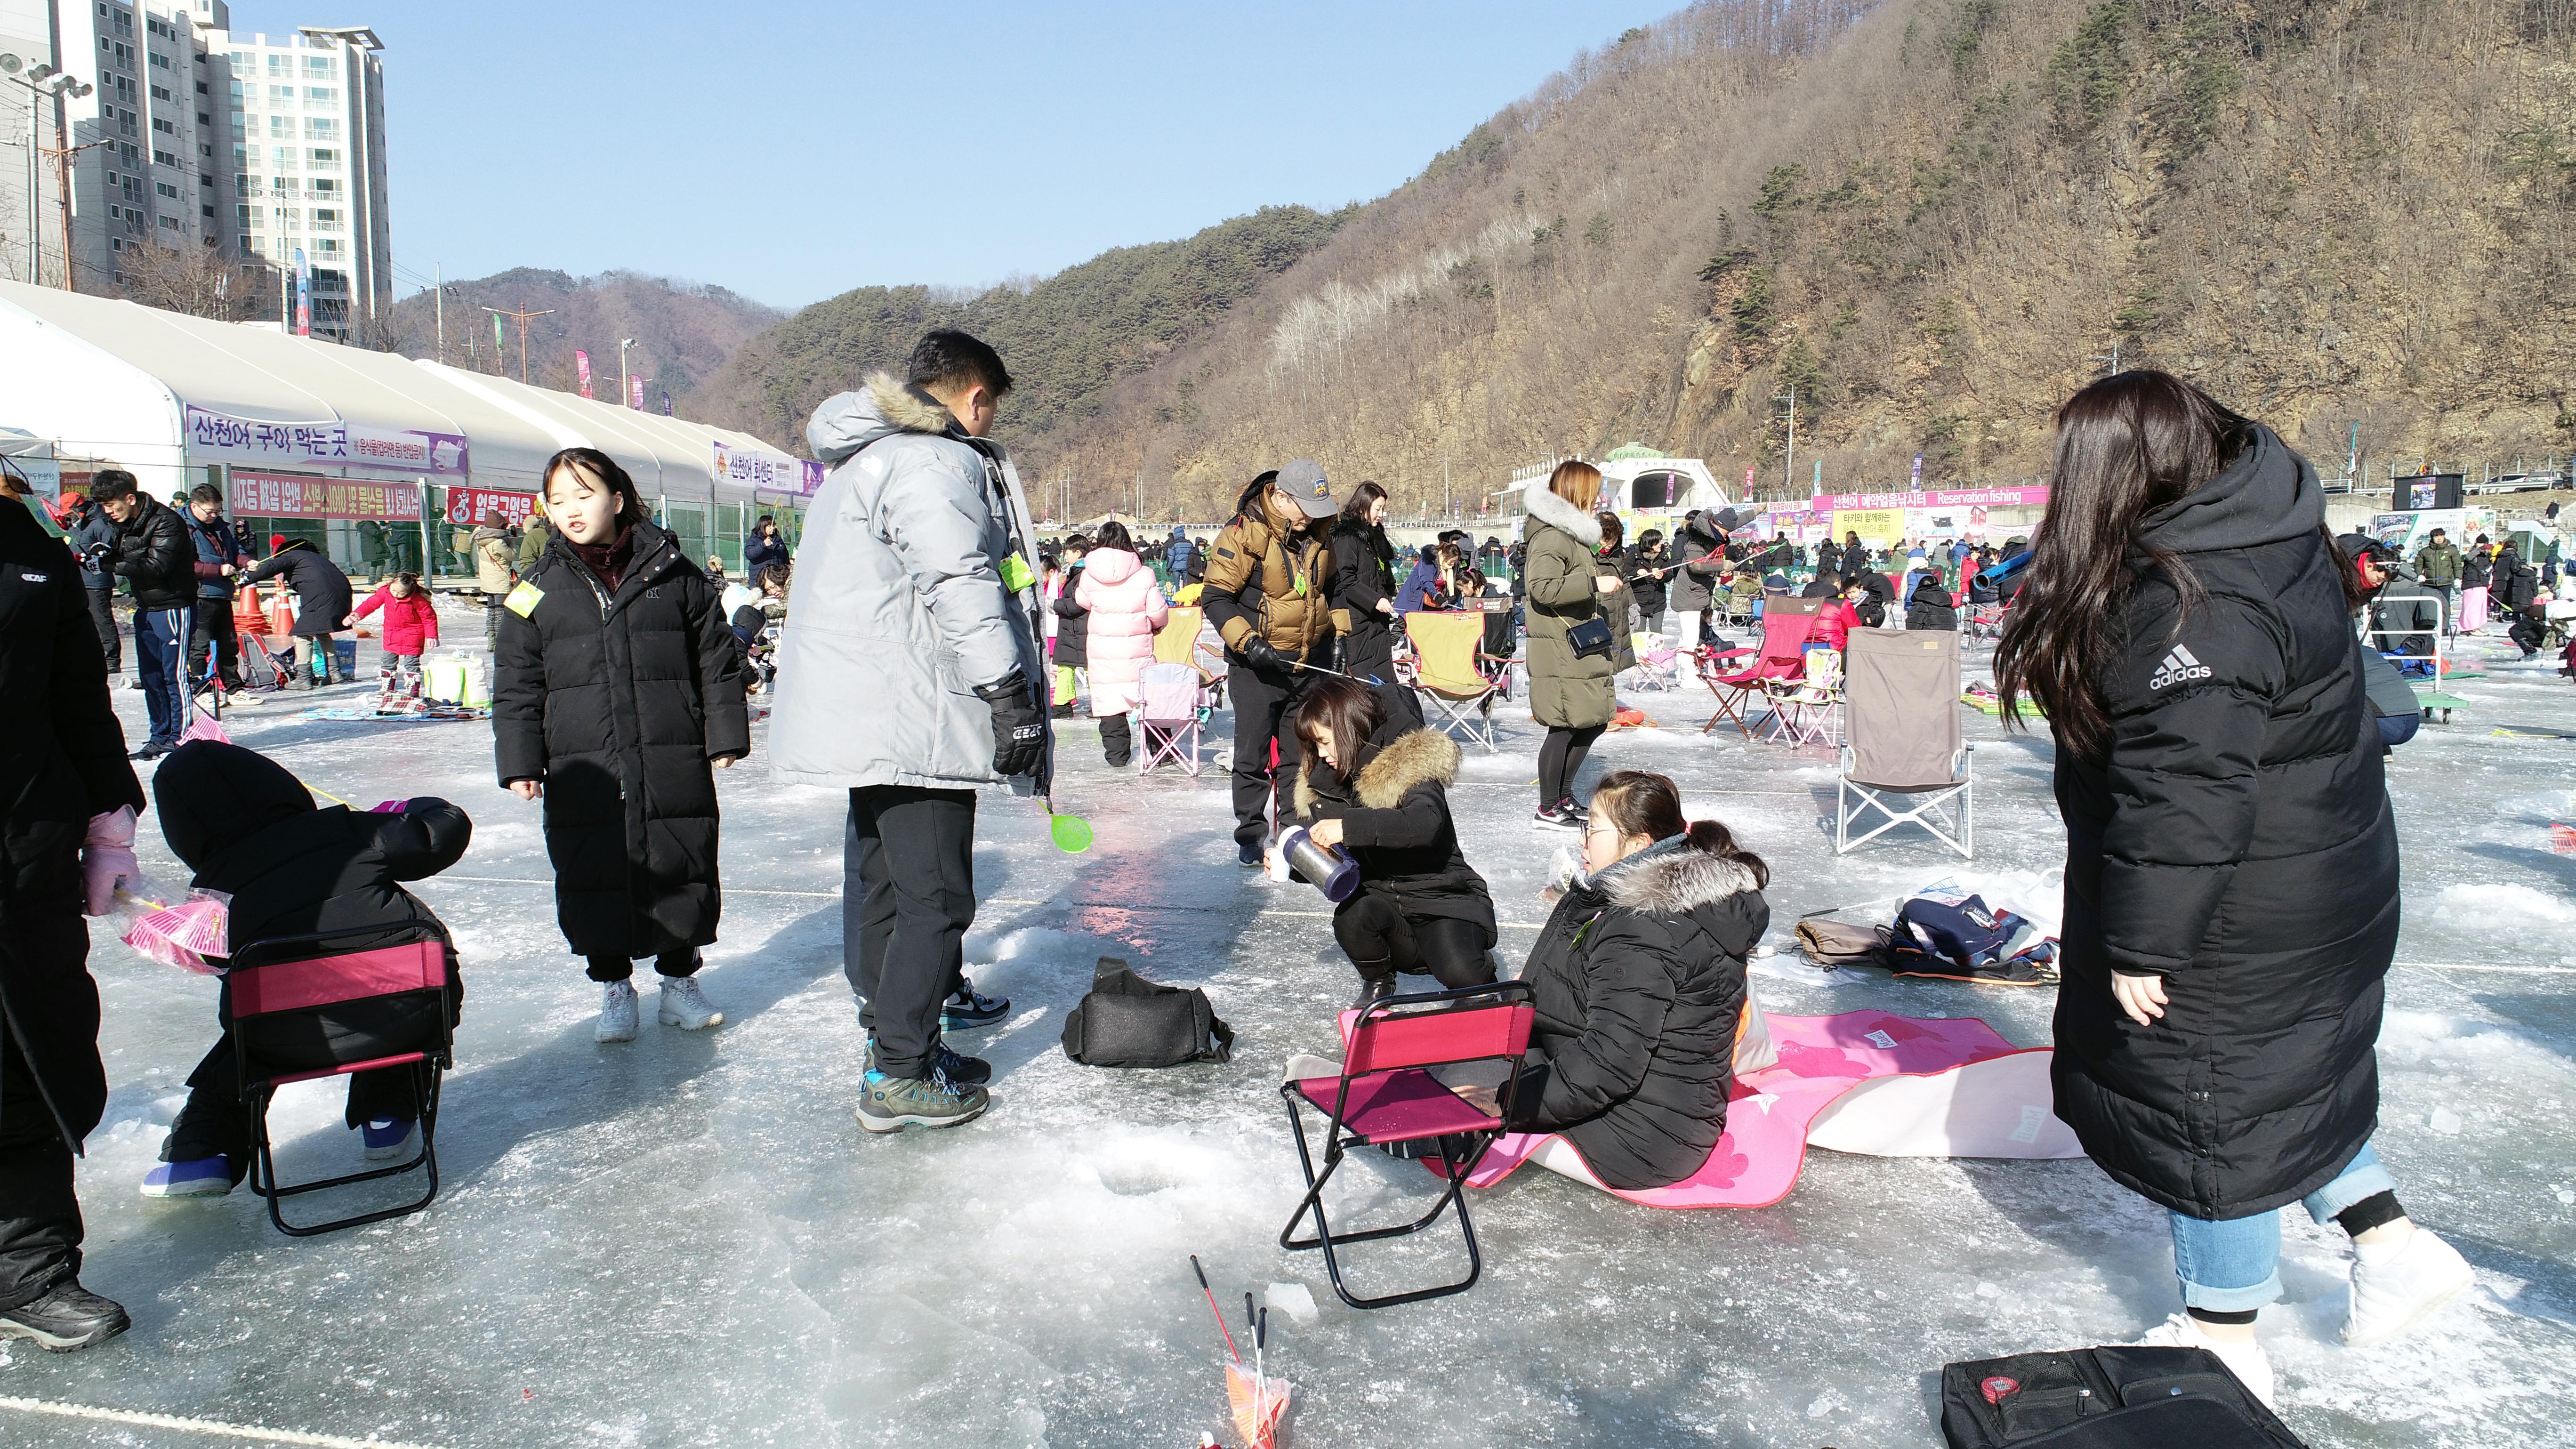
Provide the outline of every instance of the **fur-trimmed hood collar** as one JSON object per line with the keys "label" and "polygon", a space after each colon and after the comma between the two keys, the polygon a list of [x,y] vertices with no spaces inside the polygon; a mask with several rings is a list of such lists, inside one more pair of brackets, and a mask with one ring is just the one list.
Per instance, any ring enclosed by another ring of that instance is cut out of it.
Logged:
{"label": "fur-trimmed hood collar", "polygon": [[1529,518],[1568,534],[1589,549],[1597,549],[1603,539],[1597,516],[1579,509],[1543,486],[1534,485],[1523,492]]}
{"label": "fur-trimmed hood collar", "polygon": [[[1362,808],[1380,810],[1396,808],[1407,793],[1425,783],[1437,783],[1445,789],[1456,782],[1462,758],[1458,742],[1443,732],[1428,728],[1410,730],[1381,746],[1361,766],[1353,782],[1352,795]],[[1309,772],[1301,769],[1295,783],[1295,804],[1301,817],[1312,818],[1317,797]]]}
{"label": "fur-trimmed hood collar", "polygon": [[858,390],[837,395],[820,404],[809,423],[808,440],[817,460],[836,466],[872,441],[894,432],[963,438],[950,411],[925,392],[908,386],[890,372],[880,371],[870,375]]}
{"label": "fur-trimmed hood collar", "polygon": [[1679,915],[1734,895],[1758,892],[1759,886],[1751,870],[1736,860],[1721,857],[1690,845],[1685,835],[1659,842],[1593,876],[1592,883],[1613,905],[1656,914]]}

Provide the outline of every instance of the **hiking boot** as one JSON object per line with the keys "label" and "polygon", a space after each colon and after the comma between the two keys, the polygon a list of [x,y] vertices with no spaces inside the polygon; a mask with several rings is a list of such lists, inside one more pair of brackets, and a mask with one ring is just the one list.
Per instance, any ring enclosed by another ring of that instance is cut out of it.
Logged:
{"label": "hiking boot", "polygon": [[723,1013],[708,1002],[694,976],[665,976],[661,978],[658,1014],[659,1023],[693,1031],[723,1025],[726,1019]]}
{"label": "hiking boot", "polygon": [[[954,1083],[971,1087],[979,1087],[989,1084],[993,1070],[987,1061],[958,1053],[943,1042],[933,1044],[932,1066]],[[866,1038],[863,1054],[864,1072],[880,1075],[877,1063],[875,1039],[872,1034]]]}
{"label": "hiking boot", "polygon": [[18,1308],[0,1312],[0,1339],[26,1338],[49,1352],[65,1353],[88,1347],[124,1332],[131,1326],[129,1316],[119,1304],[83,1289],[76,1280],[67,1279],[48,1294]]}
{"label": "hiking boot", "polygon": [[1360,991],[1353,1001],[1350,1010],[1364,1012],[1371,1006],[1398,993],[1398,981],[1392,971],[1384,974],[1362,973]]}
{"label": "hiking boot", "polygon": [[959,987],[942,1004],[941,1024],[942,1030],[967,1030],[987,1026],[1004,1019],[1009,1014],[1010,1004],[1008,997],[996,999],[977,994],[972,988],[971,980],[961,977]]}
{"label": "hiking boot", "polygon": [[2203,1348],[2215,1355],[2244,1387],[2268,1408],[2274,1406],[2275,1374],[2262,1347],[2252,1340],[2219,1340],[2206,1335],[2199,1321],[2180,1311],[2136,1341],[2141,1346],[2170,1346]]}
{"label": "hiking boot", "polygon": [[149,1170],[141,1185],[141,1195],[152,1198],[173,1198],[219,1196],[228,1194],[237,1183],[227,1158],[218,1154],[207,1158],[159,1163]]}
{"label": "hiking boot", "polygon": [[630,980],[619,980],[604,983],[602,1008],[595,1031],[595,1041],[602,1043],[631,1042],[638,1034],[640,1025],[638,996]]}
{"label": "hiking boot", "polygon": [[858,1124],[867,1131],[878,1133],[897,1131],[910,1124],[936,1129],[961,1125],[981,1115],[989,1105],[989,1093],[982,1087],[953,1083],[934,1066],[926,1078],[895,1078],[871,1069],[863,1080],[862,1096],[856,1111]]}
{"label": "hiking boot", "polygon": [[385,1161],[405,1156],[415,1151],[418,1140],[418,1121],[410,1118],[383,1118],[369,1120],[361,1125],[362,1153],[366,1160]]}
{"label": "hiking boot", "polygon": [[2411,1330],[2474,1285],[2474,1273],[2458,1251],[2426,1229],[2417,1227],[2400,1242],[2358,1245],[2352,1270],[2349,1316],[2339,1338],[2348,1347],[2365,1347],[2393,1340]]}

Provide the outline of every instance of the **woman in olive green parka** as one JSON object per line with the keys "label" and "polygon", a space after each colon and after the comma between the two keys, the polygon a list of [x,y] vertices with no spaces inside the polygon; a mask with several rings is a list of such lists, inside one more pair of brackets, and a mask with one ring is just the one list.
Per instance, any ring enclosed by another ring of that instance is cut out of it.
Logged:
{"label": "woman in olive green parka", "polygon": [[[1539,755],[1539,824],[1580,831],[1587,811],[1572,798],[1573,783],[1587,752],[1616,712],[1615,658],[1607,652],[1579,658],[1567,640],[1568,630],[1590,619],[1605,618],[1604,597],[1621,587],[1616,574],[1597,571],[1594,559],[1602,534],[1592,508],[1600,492],[1601,474],[1589,464],[1571,460],[1559,465],[1544,489],[1528,489],[1526,529],[1527,657],[1533,718],[1550,731]],[[1614,633],[1624,626],[1624,618],[1609,620]]]}

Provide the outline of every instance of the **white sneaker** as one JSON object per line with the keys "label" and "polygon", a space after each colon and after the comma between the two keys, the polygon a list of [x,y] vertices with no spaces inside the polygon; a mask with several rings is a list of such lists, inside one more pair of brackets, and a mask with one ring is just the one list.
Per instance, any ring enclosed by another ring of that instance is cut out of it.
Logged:
{"label": "white sneaker", "polygon": [[2358,1247],[2352,1271],[2349,1316],[2340,1336],[2345,1346],[2364,1347],[2387,1342],[2408,1332],[2474,1285],[2474,1273],[2459,1253],[2429,1230],[2417,1227],[2397,1245],[2383,1245],[2384,1253],[2368,1254]]}
{"label": "white sneaker", "polygon": [[2177,1313],[2136,1341],[2139,1346],[2174,1346],[2206,1349],[2219,1358],[2241,1384],[2268,1408],[2274,1406],[2275,1374],[2260,1344],[2250,1341],[2218,1341],[2207,1336],[2199,1322],[2186,1312]]}
{"label": "white sneaker", "polygon": [[723,1025],[726,1017],[708,1002],[694,976],[679,977],[661,976],[658,1016],[660,1023],[692,1031]]}
{"label": "white sneaker", "polygon": [[619,980],[604,983],[602,1006],[595,1033],[595,1041],[602,1043],[627,1042],[635,1039],[639,1030],[639,1007],[637,994],[630,980]]}

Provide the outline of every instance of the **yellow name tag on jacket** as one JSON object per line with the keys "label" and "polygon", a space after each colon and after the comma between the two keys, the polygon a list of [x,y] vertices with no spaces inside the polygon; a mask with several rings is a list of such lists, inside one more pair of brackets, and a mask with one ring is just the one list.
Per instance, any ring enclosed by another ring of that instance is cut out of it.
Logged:
{"label": "yellow name tag on jacket", "polygon": [[529,618],[543,597],[543,591],[531,582],[521,582],[504,598],[504,607],[524,618]]}
{"label": "yellow name tag on jacket", "polygon": [[1029,588],[1035,583],[1035,575],[1021,554],[1013,553],[1005,556],[999,565],[999,574],[1008,592],[1017,593]]}

